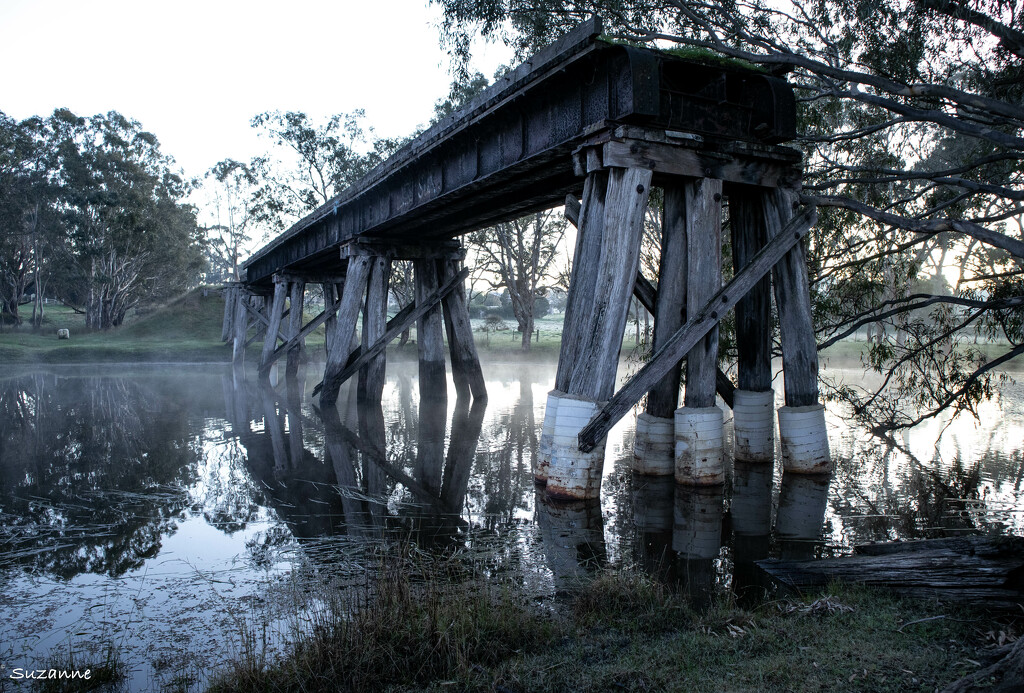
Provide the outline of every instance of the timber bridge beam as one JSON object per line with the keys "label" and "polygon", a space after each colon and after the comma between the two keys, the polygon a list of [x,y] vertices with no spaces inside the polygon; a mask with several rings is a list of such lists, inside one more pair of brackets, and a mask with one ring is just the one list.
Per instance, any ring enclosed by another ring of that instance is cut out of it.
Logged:
{"label": "timber bridge beam", "polygon": [[[817,220],[814,210],[797,208],[802,156],[781,144],[795,136],[795,100],[790,86],[780,77],[739,65],[696,61],[660,51],[611,43],[601,38],[601,20],[595,17],[511,72],[462,109],[428,130],[359,182],[300,221],[245,262],[245,281],[228,286],[223,337],[234,342],[234,361],[241,364],[246,344],[264,335],[259,371],[265,378],[278,358],[287,357],[287,373],[295,373],[305,335],[323,323],[328,334],[324,379],[316,390],[322,406],[334,406],[342,382],[359,373],[359,397],[378,402],[383,391],[386,344],[415,322],[423,396],[445,399],[445,338],[459,395],[485,399],[484,379],[474,344],[463,282],[468,273],[458,239],[464,233],[562,203],[578,230],[556,381],[549,397],[534,474],[553,498],[593,498],[599,494],[606,436],[611,426],[646,396],[646,409],[637,422],[636,472],[674,476],[679,483],[710,486],[724,482],[723,413],[716,405],[716,391],[733,407],[737,460],[768,461],[774,458],[774,394],[771,387],[772,291],[777,307],[785,374],[785,405],[778,413],[784,465],[788,471],[815,473],[832,469],[822,405],[818,402],[818,367],[802,238]],[[615,393],[616,372],[629,303],[634,295],[655,315],[654,356],[642,370]],[[656,287],[638,272],[644,217],[653,185],[664,191],[660,269]],[[416,301],[388,321],[388,281],[393,260],[413,260]],[[736,310],[738,388],[718,368],[718,323],[731,308]],[[302,326],[303,294],[308,283],[320,284],[326,308]],[[729,219],[734,277],[723,287],[721,247],[724,210]],[[687,386],[679,408],[681,379]]]}

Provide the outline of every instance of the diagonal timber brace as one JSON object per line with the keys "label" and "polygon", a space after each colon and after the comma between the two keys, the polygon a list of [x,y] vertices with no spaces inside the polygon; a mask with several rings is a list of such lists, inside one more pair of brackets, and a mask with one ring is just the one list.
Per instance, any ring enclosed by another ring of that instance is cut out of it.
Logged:
{"label": "diagonal timber brace", "polygon": [[578,435],[579,449],[584,452],[590,452],[617,421],[623,417],[656,383],[716,325],[724,312],[730,309],[800,241],[818,219],[815,207],[808,207],[791,219],[782,230],[751,259],[750,263],[719,291],[679,330],[667,342],[636,375],[625,384],[590,421]]}
{"label": "diagonal timber brace", "polygon": [[[650,314],[654,316],[657,297],[657,288],[638,270],[633,290],[633,294]],[[736,388],[727,374],[718,367],[716,373],[716,389],[717,393],[729,407],[733,408],[734,393]],[[573,194],[566,195],[564,215],[568,221],[578,228],[581,203]]]}
{"label": "diagonal timber brace", "polygon": [[[261,312],[256,308],[247,302],[242,303],[247,311],[266,327],[269,327],[269,319]],[[289,316],[290,312],[290,309],[286,309],[282,314],[282,319]],[[288,339],[278,331],[278,337],[284,341]]]}
{"label": "diagonal timber brace", "polygon": [[297,346],[318,327],[329,319],[337,311],[337,304],[331,309],[324,310],[300,330],[298,334],[286,340],[284,344],[277,347],[268,359],[266,363],[261,365],[260,371],[268,370],[275,361],[282,356],[290,349]]}
{"label": "diagonal timber brace", "polygon": [[[360,347],[353,351],[337,379],[339,385],[358,372],[361,367],[386,348],[387,344],[392,341],[458,286],[469,276],[469,269],[465,268],[450,279],[441,287],[430,295],[421,303],[408,305],[388,322],[385,332],[375,343],[365,350]],[[324,383],[322,382],[314,387],[312,395],[315,396],[322,390]]]}

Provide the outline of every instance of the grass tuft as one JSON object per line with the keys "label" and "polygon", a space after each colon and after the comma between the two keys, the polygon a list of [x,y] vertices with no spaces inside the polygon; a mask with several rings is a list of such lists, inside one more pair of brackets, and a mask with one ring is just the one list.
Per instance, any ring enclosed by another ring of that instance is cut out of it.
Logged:
{"label": "grass tuft", "polygon": [[[353,596],[329,599],[329,606],[310,636],[299,640],[283,660],[270,662],[256,653],[242,658],[213,685],[210,691],[369,691],[397,685],[408,686],[439,680],[461,680],[478,670],[531,651],[553,640],[561,631],[555,620],[510,587],[492,586],[472,575],[466,580],[465,568],[458,559],[432,561],[404,550],[383,555],[375,581]],[[462,578],[461,582],[450,581],[453,574]]]}
{"label": "grass tuft", "polygon": [[691,626],[693,622],[693,615],[686,601],[678,595],[672,593],[661,583],[637,569],[629,568],[620,570],[605,570],[597,578],[581,587],[573,602],[573,614],[577,624],[586,627],[611,627],[627,631],[657,631]]}
{"label": "grass tuft", "polygon": [[45,666],[49,676],[54,672],[62,672],[65,676],[71,672],[89,673],[89,678],[44,678],[38,682],[38,690],[44,693],[81,693],[103,689],[107,690],[125,679],[125,668],[114,645],[107,645],[99,660],[84,659],[71,648],[66,654],[52,658]]}

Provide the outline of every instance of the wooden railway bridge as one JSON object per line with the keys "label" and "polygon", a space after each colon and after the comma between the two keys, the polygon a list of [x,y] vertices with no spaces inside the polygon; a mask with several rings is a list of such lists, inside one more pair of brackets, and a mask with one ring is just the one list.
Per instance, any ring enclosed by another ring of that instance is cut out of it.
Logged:
{"label": "wooden railway bridge", "polygon": [[[379,401],[384,385],[385,345],[413,323],[417,324],[420,389],[427,397],[445,398],[445,334],[458,395],[486,398],[483,375],[473,340],[463,282],[467,274],[459,235],[563,202],[578,231],[556,380],[549,396],[535,474],[552,497],[591,498],[599,495],[605,436],[612,425],[649,393],[637,430],[636,471],[673,476],[682,484],[713,485],[724,482],[723,413],[716,405],[716,389],[733,405],[737,460],[773,460],[775,415],[771,373],[771,293],[773,289],[781,332],[786,404],[778,413],[784,465],[789,471],[828,472],[831,466],[823,409],[818,401],[817,362],[802,238],[816,220],[815,210],[797,208],[802,163],[798,151],[780,145],[795,136],[795,100],[783,78],[729,63],[704,62],[603,40],[596,16],[512,71],[468,105],[422,134],[359,182],[294,225],[244,263],[245,279],[227,290],[223,338],[233,340],[235,363],[241,363],[246,344],[265,334],[259,369],[263,377],[281,356],[294,374],[304,337],[321,324],[327,325],[327,360],[319,394],[321,406],[334,407],[341,383],[358,373],[362,398]],[[629,301],[635,294],[655,316],[654,356],[619,392],[613,392]],[[637,273],[643,221],[652,184],[664,190],[663,239],[657,288]],[[387,320],[387,285],[392,260],[414,261],[416,302]],[[718,321],[735,306],[738,350],[738,390],[717,369]],[[735,275],[724,287],[721,270],[722,218],[728,208]],[[303,295],[309,283],[322,285],[326,310],[302,326]],[[684,360],[686,386],[683,407],[677,407]]]}

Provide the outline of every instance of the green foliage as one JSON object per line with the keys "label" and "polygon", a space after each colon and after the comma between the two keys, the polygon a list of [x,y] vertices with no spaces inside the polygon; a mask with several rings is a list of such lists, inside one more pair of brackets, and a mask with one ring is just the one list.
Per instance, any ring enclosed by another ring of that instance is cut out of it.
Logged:
{"label": "green foliage", "polygon": [[10,291],[3,293],[8,313],[28,287],[27,276],[32,273],[33,293],[40,297],[47,291],[85,310],[88,327],[105,329],[120,324],[129,310],[139,305],[163,301],[196,284],[203,267],[202,236],[196,224],[194,210],[182,202],[190,187],[175,170],[173,159],[161,153],[157,139],[135,122],[115,112],[83,118],[60,108],[48,119],[33,118],[18,124],[5,116],[0,119],[6,164],[0,172],[14,183],[0,201],[0,270]]}
{"label": "green foliage", "polygon": [[[361,109],[350,113],[331,116],[325,123],[317,124],[303,112],[268,112],[259,114],[252,119],[251,125],[274,144],[275,149],[265,155],[253,158],[247,166],[247,176],[252,187],[248,197],[248,210],[256,222],[272,233],[283,231],[304,215],[322,205],[359,180],[401,146],[404,141],[374,138],[372,128],[364,127],[365,114]],[[215,169],[232,169],[232,162],[221,162]]]}
{"label": "green foliage", "polygon": [[488,80],[481,72],[476,72],[464,80],[456,80],[452,83],[449,96],[443,100],[438,100],[435,104],[432,124],[440,121],[452,114],[484,91],[490,85]]}

